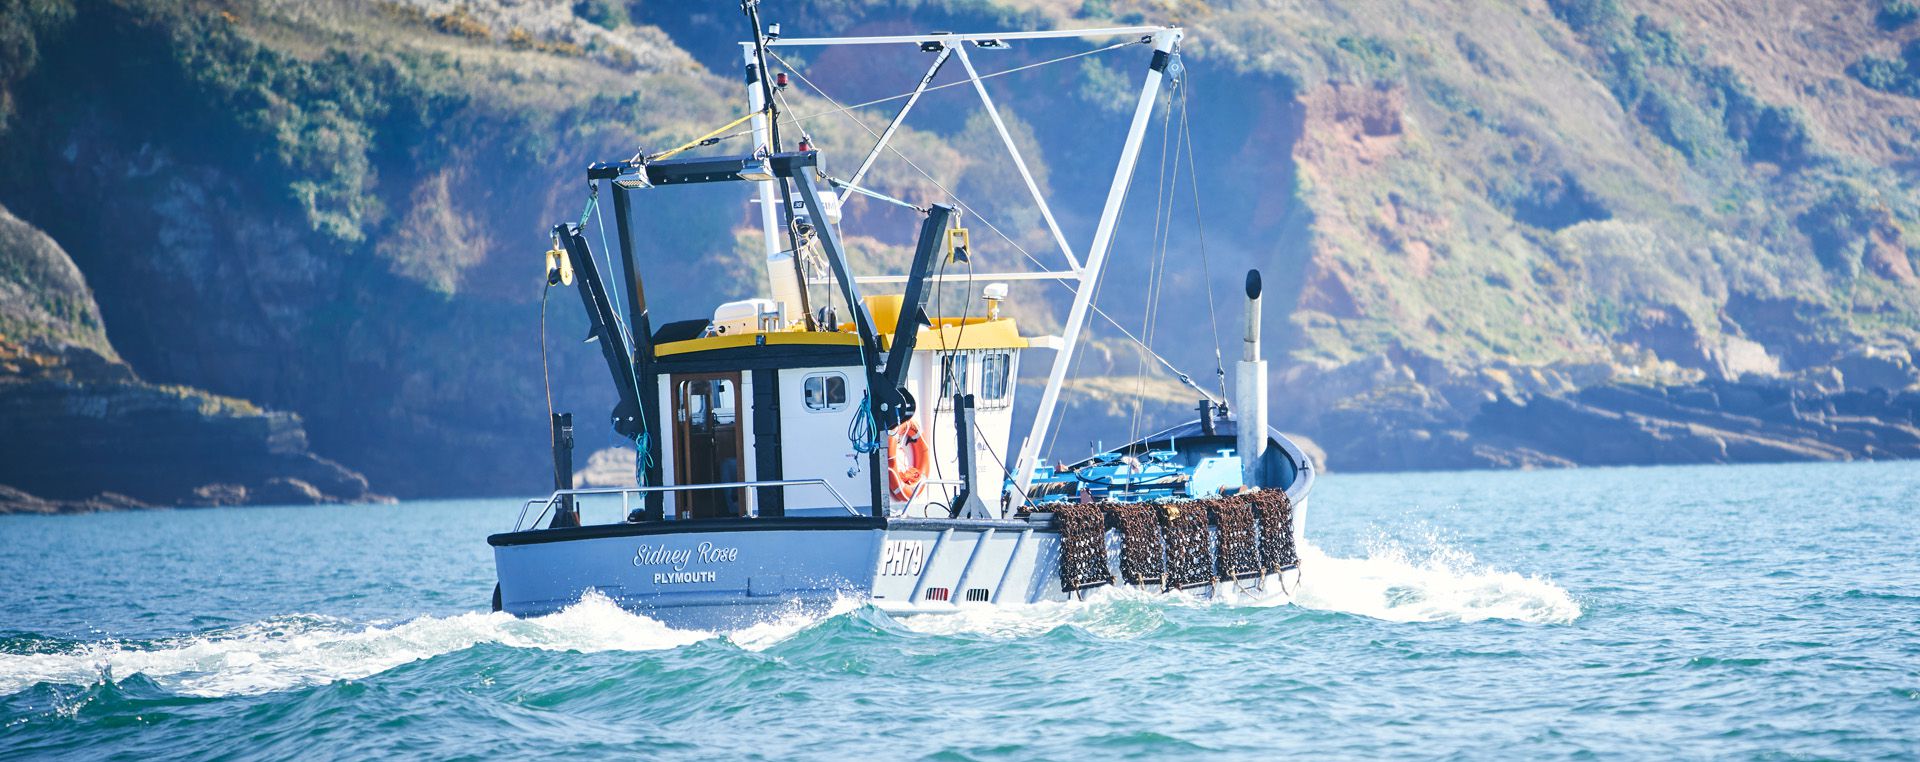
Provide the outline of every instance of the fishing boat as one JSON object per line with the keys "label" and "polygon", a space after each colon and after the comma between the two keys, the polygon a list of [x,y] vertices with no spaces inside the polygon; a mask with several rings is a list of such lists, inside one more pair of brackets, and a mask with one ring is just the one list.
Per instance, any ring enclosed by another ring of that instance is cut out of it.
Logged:
{"label": "fishing boat", "polygon": [[[742,4],[755,38],[742,44],[747,115],[677,149],[589,166],[590,208],[610,193],[617,255],[596,261],[582,220],[553,226],[547,287],[576,289],[618,396],[609,423],[637,454],[634,487],[575,487],[572,415],[552,412],[555,489],[522,505],[511,530],[489,536],[497,569],[493,608],[522,618],[553,613],[593,593],[674,627],[728,631],[855,598],[897,617],[1067,600],[1108,584],[1192,595],[1284,600],[1299,584],[1299,545],[1315,466],[1300,448],[1266,424],[1267,367],[1260,356],[1260,282],[1247,274],[1243,349],[1232,404],[1185,379],[1201,395],[1195,418],[1069,464],[1044,462],[1049,433],[1075,422],[1054,420],[1075,352],[1099,308],[1093,303],[1143,138],[1162,92],[1181,76],[1180,27],[1151,27],[824,38],[785,38],[761,23],[753,0]],[[1080,253],[1069,243],[1007,128],[970,53],[1054,40],[1100,41],[1116,55],[1139,54],[1140,88],[1091,243]],[[957,63],[996,129],[1067,266],[977,275],[958,198],[893,199],[861,184],[882,156],[902,157],[889,142],[946,65]],[[630,211],[648,197],[684,186],[728,183],[757,194],[765,252],[766,296],[715,304],[711,315],[654,324]],[[831,175],[810,138],[782,139],[793,128],[780,102],[791,72],[782,49],[905,45],[934,59],[886,125],[851,175]],[[842,199],[855,195],[905,210],[918,221],[911,263],[905,273],[855,273],[840,226]],[[1031,335],[1003,311],[1012,281],[1064,282],[1075,292],[1060,336]],[[1022,366],[1048,363],[1032,418],[1015,420]],[[964,290],[962,315],[931,314],[928,296],[937,289]],[[694,156],[735,130],[752,139],[747,152]]]}

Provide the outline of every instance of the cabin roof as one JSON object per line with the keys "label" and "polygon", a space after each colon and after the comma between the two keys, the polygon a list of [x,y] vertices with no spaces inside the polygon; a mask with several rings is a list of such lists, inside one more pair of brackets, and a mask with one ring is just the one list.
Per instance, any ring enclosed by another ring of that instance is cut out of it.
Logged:
{"label": "cabin roof", "polygon": [[[722,350],[756,347],[794,347],[798,346],[857,347],[860,341],[851,324],[842,324],[837,331],[815,331],[793,330],[734,333],[659,343],[655,348],[655,356],[662,358]],[[921,327],[917,347],[923,350],[1004,349],[1021,349],[1032,345],[1028,338],[1020,336],[1014,321],[1008,318],[938,318],[934,327]],[[892,334],[881,334],[882,349],[890,348]]]}

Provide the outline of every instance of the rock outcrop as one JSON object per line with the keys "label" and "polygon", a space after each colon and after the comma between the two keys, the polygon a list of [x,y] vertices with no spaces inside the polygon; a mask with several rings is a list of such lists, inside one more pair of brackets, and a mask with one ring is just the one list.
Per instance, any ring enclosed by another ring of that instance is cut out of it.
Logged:
{"label": "rock outcrop", "polygon": [[[1314,436],[1342,470],[1557,465],[1662,456],[1711,460],[1888,456],[1903,451],[1900,416],[1920,345],[1920,195],[1910,177],[1920,146],[1915,30],[1876,24],[1876,2],[1809,0],[1792,12],[1722,0],[1560,0],[1505,5],[1403,0],[1388,7],[1328,0],[1164,4],[1017,0],[872,4],[784,0],[766,11],[809,35],[858,34],[907,28],[1085,27],[1175,21],[1185,25],[1191,134],[1210,251],[1201,251],[1186,208],[1141,212],[1159,156],[1144,155],[1100,304],[1210,389],[1220,325],[1200,294],[1258,266],[1268,276],[1274,424]],[[215,409],[225,441],[292,458],[304,438],[387,492],[416,496],[537,491],[547,483],[536,269],[545,224],[580,217],[583,163],[678,144],[739,114],[738,17],[644,4],[418,0],[236,0],[215,11],[167,0],[44,0],[0,17],[0,200],[57,237],[74,261],[8,278],[42,284],[87,276],[104,311],[37,285],[0,292],[0,327],[18,356],[85,380],[37,402],[117,411]],[[1055,213],[1076,234],[1091,226],[1114,156],[1083,116],[1123,114],[1138,65],[1113,52],[994,79],[995,98],[1039,181],[1057,191]],[[960,113],[910,124],[895,141],[943,186],[889,159],[876,163],[865,184],[896,198],[964,197],[971,217],[1021,242],[974,237],[980,263],[1018,267],[1049,243],[1016,175],[983,157],[1000,146],[990,123]],[[697,317],[761,284],[740,207],[659,194],[638,210],[653,277],[650,307],[663,318]],[[1075,452],[1189,415],[1194,394],[1134,354],[1102,318],[1082,352],[1059,448]],[[205,502],[331,498],[352,490],[307,466],[201,482],[177,499]],[[918,75],[837,50],[798,65],[830,92],[897,93]],[[613,400],[592,356],[555,350],[551,378],[558,408],[600,421]],[[1008,305],[1034,334],[1056,331],[1065,291],[1018,282]],[[828,157],[856,156],[872,138],[838,116],[807,122]],[[1747,387],[1762,397],[1787,389],[1797,413],[1758,415],[1729,406]],[[1884,392],[1884,431],[1832,413]],[[281,414],[153,391],[185,387],[254,401]],[[578,308],[566,302],[548,310],[552,335],[580,335]],[[1584,423],[1619,440],[1576,442],[1538,420]],[[1179,223],[1166,260],[1151,253],[1156,216]],[[835,113],[801,83],[787,92],[802,113]],[[1002,62],[1016,68],[1052,55],[1038,45],[1014,45]],[[1659,413],[1621,396],[1655,396],[1678,408]],[[850,197],[850,220],[888,214]],[[1131,308],[1160,293],[1159,311]],[[876,130],[886,111],[861,112]]]}
{"label": "rock outcrop", "polygon": [[112,351],[86,280],[53,241],[0,206],[0,314],[0,433],[0,512],[80,512],[144,507],[309,503],[376,500],[364,477],[310,452],[298,415],[262,409],[248,402],[187,387],[145,383]]}

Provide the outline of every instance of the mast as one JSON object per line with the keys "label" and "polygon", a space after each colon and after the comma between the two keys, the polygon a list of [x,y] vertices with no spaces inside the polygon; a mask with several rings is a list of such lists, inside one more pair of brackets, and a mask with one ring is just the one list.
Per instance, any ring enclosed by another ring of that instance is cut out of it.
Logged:
{"label": "mast", "polygon": [[1064,332],[1063,345],[1055,355],[1041,401],[1028,435],[1021,444],[1014,462],[1014,483],[1008,504],[1021,504],[1032,482],[1034,467],[1040,456],[1071,360],[1083,333],[1097,283],[1110,250],[1115,224],[1130,181],[1144,133],[1150,121],[1158,94],[1184,32],[1178,28],[1166,28],[1153,32],[1154,52],[1095,234],[1080,276]]}
{"label": "mast", "polygon": [[[763,232],[767,259],[767,273],[773,300],[788,311],[788,320],[796,306],[808,331],[815,328],[808,295],[798,233],[794,226],[791,192],[786,178],[776,178],[758,182]],[[751,122],[756,152],[764,151],[769,156],[783,151],[779,131],[779,107],[774,95],[766,55],[767,36],[758,15],[758,0],[742,0],[741,7],[752,27],[753,43],[742,43],[750,107],[755,114]],[[781,249],[777,230],[782,214],[787,232],[787,248]],[[775,212],[773,184],[777,183],[781,212]],[[791,280],[784,274],[791,271]]]}

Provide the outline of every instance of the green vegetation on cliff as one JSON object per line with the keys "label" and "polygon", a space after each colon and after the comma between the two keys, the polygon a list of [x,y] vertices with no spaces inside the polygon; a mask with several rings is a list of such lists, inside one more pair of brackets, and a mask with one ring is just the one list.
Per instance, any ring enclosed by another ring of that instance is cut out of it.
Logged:
{"label": "green vegetation on cliff", "polygon": [[[1748,378],[1818,384],[1854,356],[1909,358],[1920,337],[1920,198],[1913,169],[1920,147],[1911,4],[1816,0],[1788,18],[1732,0],[1091,2],[774,0],[764,10],[792,34],[1177,22],[1187,25],[1190,99],[1212,268],[1172,267],[1160,350],[1203,377],[1213,361],[1199,289],[1227,295],[1239,269],[1266,271],[1290,367],[1276,373],[1277,414],[1334,448],[1389,437],[1447,441],[1497,395],[1565,394],[1596,385]],[[303,413],[316,446],[400,494],[506,492],[540,484],[537,256],[550,223],[579,218],[584,163],[674,145],[739,114],[738,19],[731,2],[700,9],[610,0],[571,4],[389,0],[0,0],[0,200],[70,250],[101,302],[96,318],[53,303],[11,320],[106,330],[140,374]],[[1043,184],[1070,198],[1055,209],[1072,240],[1086,241],[1116,143],[1114,103],[1130,97],[1138,62],[1107,55],[994,80],[991,87]],[[700,286],[655,289],[656,313],[682,319],[762,288],[748,207],[727,196],[652,197],[638,217],[654,282]],[[984,261],[1015,268],[1052,245],[1034,213],[963,88],[936,93],[895,145],[1014,239],[974,233]],[[1167,412],[1187,408],[1182,387],[1130,378],[1153,369],[1100,323],[1082,371],[1088,409],[1119,418],[1132,391],[1147,387]],[[792,51],[788,58],[845,103],[910,88],[916,63]],[[1137,194],[1102,299],[1140,332],[1124,305],[1147,290],[1152,212]],[[854,124],[799,85],[792,103],[831,162],[852,162],[889,112],[870,108]],[[897,261],[907,219],[858,199],[847,206],[863,262]],[[611,404],[592,356],[558,352],[554,372],[566,407],[589,419]],[[1029,283],[1009,305],[1037,330],[1051,330],[1063,289]],[[937,198],[936,182],[889,160],[867,182],[901,198]],[[1052,55],[1018,45],[981,63],[992,71]],[[577,308],[552,310],[552,337],[580,334]],[[1416,466],[1428,453],[1414,448],[1379,463]],[[1135,190],[1153,187],[1151,154]]]}

